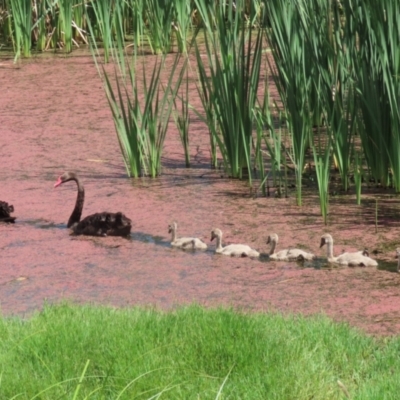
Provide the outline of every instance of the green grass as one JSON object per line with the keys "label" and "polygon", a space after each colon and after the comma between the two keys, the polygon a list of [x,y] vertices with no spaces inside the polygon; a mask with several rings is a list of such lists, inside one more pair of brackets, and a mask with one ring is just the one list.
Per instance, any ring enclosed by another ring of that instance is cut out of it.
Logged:
{"label": "green grass", "polygon": [[[400,339],[372,339],[343,324],[336,324],[324,317],[305,318],[298,316],[283,317],[277,314],[247,314],[225,309],[204,309],[198,306],[190,306],[170,312],[163,312],[151,309],[117,309],[89,306],[64,305],[48,306],[27,320],[16,318],[1,318],[0,323],[0,362],[1,370],[0,399],[148,399],[153,398],[182,399],[344,399],[346,389],[352,399],[396,399],[400,390]],[[345,388],[339,386],[338,379]]]}

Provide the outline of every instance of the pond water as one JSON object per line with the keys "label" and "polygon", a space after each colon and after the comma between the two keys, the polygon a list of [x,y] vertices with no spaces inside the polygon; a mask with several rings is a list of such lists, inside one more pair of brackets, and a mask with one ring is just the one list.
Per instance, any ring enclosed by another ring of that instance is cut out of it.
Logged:
{"label": "pond water", "polygon": [[[319,214],[318,198],[306,194],[303,207],[296,207],[293,191],[288,198],[275,198],[273,187],[270,197],[255,196],[246,183],[228,179],[222,170],[211,170],[207,127],[193,115],[190,131],[192,168],[185,169],[183,151],[175,125],[170,123],[162,161],[163,169],[160,179],[127,179],[110,111],[91,56],[77,51],[72,57],[33,58],[14,66],[11,59],[0,58],[0,115],[1,145],[0,199],[15,205],[16,224],[0,224],[0,302],[3,315],[28,315],[46,302],[51,303],[66,299],[81,303],[105,304],[119,307],[140,305],[169,308],[194,302],[210,306],[231,306],[246,310],[273,310],[308,314],[323,312],[337,320],[346,321],[373,334],[398,334],[400,325],[400,275],[395,273],[397,262],[394,257],[400,230],[400,214],[397,198],[380,193],[378,233],[375,232],[375,201],[367,198],[357,207],[353,195],[331,199],[329,226],[324,226]],[[58,176],[68,170],[77,172],[85,185],[86,195],[83,216],[102,211],[122,211],[133,220],[132,234],[128,239],[115,237],[101,238],[71,236],[66,226],[76,198],[76,185],[72,182],[53,188]],[[319,249],[320,235],[329,231],[335,238],[335,251],[364,249],[378,250],[379,268],[331,268],[324,260],[325,248]],[[299,245],[321,257],[314,263],[270,262],[266,256],[269,250],[266,239],[272,231],[280,235],[278,249]],[[226,257],[214,254],[215,243],[209,243],[213,226],[222,229],[224,243],[245,243],[263,253],[259,260]],[[169,246],[168,223],[178,221],[178,235],[198,236],[211,246],[204,252],[185,252]],[[190,93],[192,106],[200,107],[193,78]]]}

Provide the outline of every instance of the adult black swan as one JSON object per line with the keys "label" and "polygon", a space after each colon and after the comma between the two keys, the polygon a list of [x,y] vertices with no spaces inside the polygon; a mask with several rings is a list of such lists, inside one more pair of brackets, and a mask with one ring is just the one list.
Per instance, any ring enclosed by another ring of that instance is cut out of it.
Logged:
{"label": "adult black swan", "polygon": [[78,235],[101,236],[128,236],[131,231],[131,220],[122,213],[121,212],[113,213],[105,212],[92,214],[81,220],[82,211],[84,202],[84,188],[78,176],[73,172],[66,172],[60,176],[54,186],[57,187],[62,184],[69,181],[75,181],[77,185],[78,191],[75,207],[68,221],[67,226],[72,229],[73,233]]}
{"label": "adult black swan", "polygon": [[13,217],[9,215],[13,212],[14,212],[14,208],[13,205],[9,205],[8,203],[4,201],[0,201],[0,222],[11,222],[11,223],[15,222],[16,217]]}

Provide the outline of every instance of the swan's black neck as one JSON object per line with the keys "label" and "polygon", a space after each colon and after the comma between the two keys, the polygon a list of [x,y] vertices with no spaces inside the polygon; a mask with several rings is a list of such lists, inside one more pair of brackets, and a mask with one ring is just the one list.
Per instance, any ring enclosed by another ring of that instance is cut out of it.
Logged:
{"label": "swan's black neck", "polygon": [[80,221],[82,213],[84,201],[84,188],[80,181],[77,177],[75,177],[70,180],[74,180],[77,184],[78,190],[77,197],[74,209],[68,221],[67,227],[69,228]]}

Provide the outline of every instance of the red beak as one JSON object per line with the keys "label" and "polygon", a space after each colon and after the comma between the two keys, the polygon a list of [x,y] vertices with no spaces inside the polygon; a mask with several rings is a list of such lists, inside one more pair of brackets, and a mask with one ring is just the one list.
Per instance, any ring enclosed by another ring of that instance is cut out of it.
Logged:
{"label": "red beak", "polygon": [[61,177],[59,177],[57,181],[54,185],[54,189],[55,188],[62,184],[63,183],[61,179]]}

